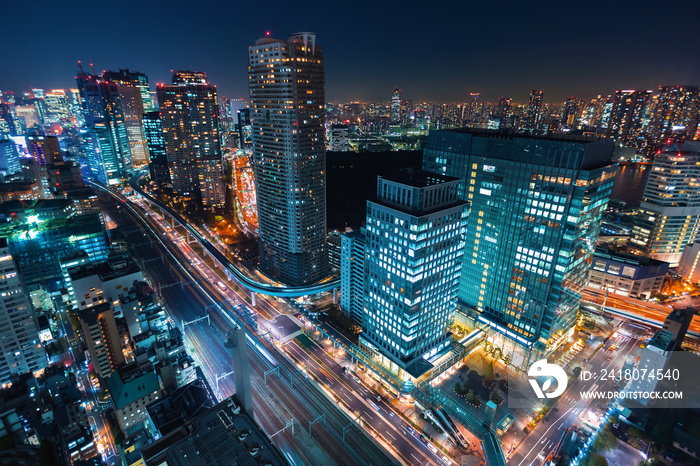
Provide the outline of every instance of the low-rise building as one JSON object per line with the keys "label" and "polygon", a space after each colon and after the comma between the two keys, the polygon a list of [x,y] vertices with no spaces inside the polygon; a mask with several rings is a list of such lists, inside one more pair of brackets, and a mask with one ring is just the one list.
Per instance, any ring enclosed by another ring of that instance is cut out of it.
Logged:
{"label": "low-rise building", "polygon": [[167,435],[213,407],[215,403],[209,394],[204,382],[200,379],[196,379],[186,385],[179,388],[172,393],[151,404],[147,408],[149,419],[149,428],[154,439]]}
{"label": "low-rise building", "polygon": [[667,316],[663,325],[663,329],[671,334],[674,340],[673,351],[680,350],[682,344],[696,311],[692,308],[680,309],[675,309]]}
{"label": "low-rise building", "polygon": [[159,399],[161,394],[157,376],[154,370],[139,370],[135,363],[121,368],[110,375],[107,379],[107,383],[118,423],[121,429],[127,437],[135,434],[145,428],[145,422],[148,417],[146,406]]}
{"label": "low-rise building", "polygon": [[66,462],[70,465],[74,465],[80,462],[100,455],[97,446],[89,430],[75,423],[59,430]]}
{"label": "low-rise building", "polygon": [[594,253],[589,276],[588,286],[639,299],[648,299],[655,295],[660,293],[669,267],[669,263],[641,256],[616,252],[604,247],[597,247]]}
{"label": "low-rise building", "polygon": [[252,466],[264,464],[281,465],[288,463],[280,452],[234,398],[230,397],[210,409],[205,410],[191,421],[172,431],[153,443],[143,448],[142,455],[146,466],[160,465],[181,466],[196,464],[220,465],[225,464],[248,465]]}
{"label": "low-rise building", "polygon": [[[658,330],[642,351],[637,367],[640,372],[656,374],[659,370],[663,372],[666,368],[675,345],[673,334],[665,330]],[[653,392],[660,380],[656,378],[641,378],[638,380],[632,380],[630,387],[630,392]],[[636,400],[641,404],[646,406],[654,401],[647,398],[640,398]]]}
{"label": "low-rise building", "polygon": [[125,293],[134,286],[135,282],[144,282],[143,274],[139,267],[127,253],[118,252],[111,254],[106,261],[98,263],[88,263],[69,270],[73,292],[74,305],[80,308],[91,305],[88,301],[95,292],[108,302],[114,303],[116,316],[122,316],[118,301],[120,295]]}

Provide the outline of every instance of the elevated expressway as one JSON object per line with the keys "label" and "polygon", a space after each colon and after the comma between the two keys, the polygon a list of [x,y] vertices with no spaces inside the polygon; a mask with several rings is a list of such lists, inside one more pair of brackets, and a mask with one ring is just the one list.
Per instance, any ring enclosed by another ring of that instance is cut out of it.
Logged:
{"label": "elevated expressway", "polygon": [[[142,190],[138,184],[143,174],[136,174],[130,181],[131,188],[149,202],[157,207],[186,230],[188,234],[198,241],[210,257],[218,263],[229,279],[234,279],[242,285],[253,292],[265,295],[290,298],[311,295],[340,288],[340,278],[334,278],[321,283],[303,286],[289,287],[260,282],[246,275],[238,268],[192,225],[173,209],[150,196]],[[122,195],[122,202],[128,201]]]}

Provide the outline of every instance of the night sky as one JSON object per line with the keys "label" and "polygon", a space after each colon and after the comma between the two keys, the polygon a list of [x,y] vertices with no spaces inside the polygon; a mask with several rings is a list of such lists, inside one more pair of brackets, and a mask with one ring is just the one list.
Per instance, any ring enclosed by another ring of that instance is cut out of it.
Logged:
{"label": "night sky", "polygon": [[317,43],[324,47],[326,67],[326,89],[328,101],[389,100],[392,88],[401,87],[404,98],[418,100],[464,101],[469,92],[481,92],[481,100],[496,100],[502,95],[524,103],[531,88],[544,89],[546,102],[560,102],[569,95],[585,98],[629,88],[655,89],[661,84],[700,84],[700,35],[698,31],[700,0],[658,1],[500,1],[494,0],[442,2],[334,1],[266,1],[234,0],[214,2],[208,0],[159,2],[140,0],[73,2],[17,1],[3,2],[0,90],[18,92],[35,87],[47,89],[75,87],[76,60],[95,64],[95,70],[127,68],[147,73],[152,84],[170,81],[171,69],[196,69],[207,72],[212,83],[218,86],[220,96],[247,98],[247,48],[268,31],[278,39],[299,31],[317,32]]}

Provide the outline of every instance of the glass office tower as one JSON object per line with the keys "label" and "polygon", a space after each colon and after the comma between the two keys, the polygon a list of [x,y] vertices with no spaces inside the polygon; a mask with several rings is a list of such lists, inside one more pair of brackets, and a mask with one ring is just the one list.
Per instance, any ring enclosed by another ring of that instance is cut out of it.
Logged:
{"label": "glass office tower", "polygon": [[418,377],[431,368],[428,359],[451,346],[449,324],[454,315],[463,252],[462,235],[467,203],[458,198],[459,179],[423,172],[378,177],[377,200],[367,202],[367,221],[365,247],[365,276],[363,330],[359,342],[381,358],[382,364],[397,374],[405,382],[404,389],[410,389],[410,379]]}
{"label": "glass office tower", "polygon": [[119,180],[128,176],[128,172],[132,166],[130,149],[121,97],[118,86],[96,75],[81,72],[76,78],[83,108],[83,114],[86,126],[92,129],[94,133],[95,165],[90,167],[90,172],[97,175],[97,180],[106,184],[117,184]]}
{"label": "glass office tower", "polygon": [[100,214],[96,213],[78,215],[72,201],[57,199],[56,200],[20,201],[10,201],[0,204],[0,235],[6,238],[12,255],[20,270],[25,286],[30,287],[39,285],[51,292],[58,291],[63,287],[63,275],[60,259],[82,249],[91,260],[105,260],[108,254],[107,242]]}
{"label": "glass office tower", "polygon": [[489,325],[501,335],[504,347],[511,348],[511,361],[527,364],[527,357],[523,358],[522,346],[536,350],[531,356],[538,356],[557,345],[573,327],[600,227],[602,213],[607,205],[616,169],[610,162],[613,144],[611,140],[594,140],[572,137],[535,137],[508,133],[468,129],[431,132],[423,161],[424,170],[456,177],[463,179],[462,198],[471,203],[458,298],[461,303],[475,312],[480,322]]}
{"label": "glass office tower", "polygon": [[170,183],[170,174],[168,168],[167,152],[164,139],[161,119],[159,111],[154,111],[143,114],[143,128],[147,143],[149,154],[149,169],[151,180],[160,186],[162,186]]}

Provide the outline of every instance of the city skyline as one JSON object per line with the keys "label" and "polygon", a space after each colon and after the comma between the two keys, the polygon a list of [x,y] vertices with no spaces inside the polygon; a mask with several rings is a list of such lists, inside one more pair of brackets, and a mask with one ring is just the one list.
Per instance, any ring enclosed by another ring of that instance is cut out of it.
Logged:
{"label": "city skyline", "polygon": [[[170,70],[187,69],[206,71],[222,96],[233,98],[247,96],[245,68],[250,37],[279,36],[288,32],[311,30],[317,33],[331,59],[326,63],[329,101],[366,100],[389,100],[392,88],[400,87],[406,99],[465,102],[470,92],[480,92],[482,101],[495,101],[502,96],[526,103],[529,89],[543,89],[546,102],[559,102],[571,95],[586,99],[622,89],[651,89],[670,84],[695,84],[700,82],[700,68],[689,59],[696,43],[689,22],[700,10],[697,4],[685,1],[685,14],[679,17],[673,44],[658,39],[658,34],[635,26],[649,20],[649,10],[621,7],[616,13],[594,7],[577,10],[575,6],[543,5],[544,13],[510,1],[508,5],[468,7],[464,6],[423,11],[416,23],[416,8],[374,4],[371,8],[344,9],[331,23],[325,19],[329,8],[298,10],[283,4],[258,13],[252,6],[220,7],[209,23],[202,18],[211,10],[204,7],[187,15],[166,14],[154,6],[138,6],[142,14],[131,17],[117,13],[108,18],[91,13],[86,8],[35,17],[38,30],[49,30],[56,24],[83,24],[87,29],[65,27],[62,37],[67,44],[47,54],[44,38],[26,40],[21,48],[5,48],[0,54],[3,63],[23,63],[0,83],[0,89],[17,93],[30,88],[70,88],[78,60],[95,64],[96,70],[128,68],[148,74],[152,83],[169,82]],[[125,35],[106,49],[101,41],[81,40],[110,28],[138,31],[143,17],[159,17],[148,24],[148,41],[141,34]],[[187,41],[179,41],[172,47],[170,30],[192,31]],[[34,16],[36,9],[14,4],[13,17]],[[19,21],[7,25],[8,37],[23,33]],[[387,29],[380,19],[391,17],[395,26]],[[207,46],[211,41],[228,44],[222,48]],[[41,56],[41,60],[26,61],[27,56]],[[206,33],[199,34],[198,28],[206,25]],[[249,18],[246,22],[235,22],[240,17]]]}
{"label": "city skyline", "polygon": [[[616,5],[506,2],[452,5],[332,3],[278,4],[126,3],[117,5],[73,4],[61,9],[14,5],[3,30],[11,44],[0,52],[9,79],[0,82],[0,323],[0,457],[29,464],[182,466],[193,464],[581,466],[696,464],[700,439],[700,291],[700,68],[692,58],[697,48],[693,22],[700,5],[681,0],[673,36],[659,25],[660,13],[623,0]],[[33,83],[28,75],[61,81],[77,68],[73,84]]]}

